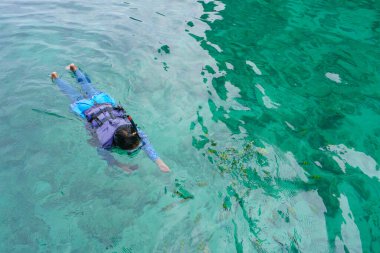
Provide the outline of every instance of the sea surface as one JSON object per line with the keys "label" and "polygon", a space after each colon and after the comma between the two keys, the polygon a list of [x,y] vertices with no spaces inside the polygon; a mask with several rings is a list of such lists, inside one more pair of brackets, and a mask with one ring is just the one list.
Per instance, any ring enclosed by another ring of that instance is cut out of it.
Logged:
{"label": "sea surface", "polygon": [[[0,5],[0,146],[0,252],[103,252],[107,253],[192,252],[210,253],[251,252],[380,252],[380,2],[376,0],[338,1],[263,0],[219,1],[165,0],[115,1],[1,0]],[[164,175],[142,152],[131,158],[119,152],[113,154],[121,162],[138,165],[139,169],[131,174],[107,165],[88,141],[90,137],[82,120],[69,111],[69,101],[51,81],[49,75],[53,71],[79,89],[74,78],[64,67],[73,61],[90,77],[97,88],[111,95],[127,109],[141,129],[147,133],[153,146],[173,172]]]}

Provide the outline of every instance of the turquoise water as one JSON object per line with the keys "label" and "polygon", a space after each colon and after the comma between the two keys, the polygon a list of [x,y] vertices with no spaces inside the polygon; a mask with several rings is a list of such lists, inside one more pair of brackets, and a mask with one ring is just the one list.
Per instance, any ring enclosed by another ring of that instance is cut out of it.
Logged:
{"label": "turquoise water", "polygon": [[[0,77],[2,102],[0,132],[0,252],[326,252],[380,252],[380,206],[378,199],[380,188],[380,59],[380,6],[378,1],[256,1],[106,1],[5,1],[0,2]],[[53,70],[74,84],[74,79],[63,68],[72,61],[88,73],[98,87],[112,95],[126,107],[135,120],[144,130],[163,159],[172,169],[172,174],[162,174],[143,153],[131,159],[115,154],[121,161],[139,164],[139,170],[129,176],[116,168],[109,168],[88,142],[90,138],[82,124],[68,109],[68,101],[50,81],[49,75]]]}

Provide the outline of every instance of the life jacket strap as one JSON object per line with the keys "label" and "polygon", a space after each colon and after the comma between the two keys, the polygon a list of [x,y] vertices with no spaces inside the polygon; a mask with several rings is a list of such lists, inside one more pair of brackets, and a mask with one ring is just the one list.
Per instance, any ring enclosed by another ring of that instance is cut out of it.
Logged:
{"label": "life jacket strap", "polygon": [[[113,108],[111,107],[106,107],[101,109],[95,114],[90,116],[92,117],[88,120],[91,124],[94,119],[96,121],[99,127],[104,124],[104,123],[110,119],[115,119],[115,117],[112,112],[113,110]],[[102,114],[103,114],[106,116],[102,119],[101,119],[98,117]]]}

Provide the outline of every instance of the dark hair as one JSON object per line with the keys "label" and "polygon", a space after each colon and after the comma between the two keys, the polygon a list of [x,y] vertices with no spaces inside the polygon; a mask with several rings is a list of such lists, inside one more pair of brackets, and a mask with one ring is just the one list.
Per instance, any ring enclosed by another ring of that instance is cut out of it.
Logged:
{"label": "dark hair", "polygon": [[131,125],[122,125],[117,128],[114,134],[114,141],[115,145],[125,150],[131,150],[137,147],[140,141],[140,138],[138,134],[133,128]]}

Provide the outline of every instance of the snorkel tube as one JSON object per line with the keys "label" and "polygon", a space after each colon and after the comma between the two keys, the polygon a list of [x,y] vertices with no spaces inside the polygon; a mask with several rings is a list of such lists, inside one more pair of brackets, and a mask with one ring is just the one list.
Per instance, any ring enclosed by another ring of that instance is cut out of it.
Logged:
{"label": "snorkel tube", "polygon": [[138,134],[137,126],[134,122],[131,116],[129,115],[127,115],[128,120],[130,121],[133,129],[138,136],[140,140],[141,139],[139,135]]}

